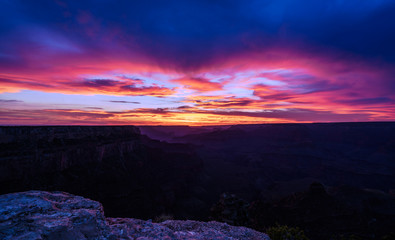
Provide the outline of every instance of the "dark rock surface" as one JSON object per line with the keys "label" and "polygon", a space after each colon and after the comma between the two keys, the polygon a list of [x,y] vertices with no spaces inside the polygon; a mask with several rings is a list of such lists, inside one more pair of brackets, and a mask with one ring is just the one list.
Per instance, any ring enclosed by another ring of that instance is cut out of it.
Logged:
{"label": "dark rock surface", "polygon": [[[130,217],[142,219],[156,219],[161,216],[172,216],[177,219],[209,220],[210,208],[216,203],[222,193],[227,192],[247,201],[255,211],[248,211],[248,226],[260,231],[277,223],[301,227],[312,240],[316,234],[341,233],[386,235],[394,230],[395,202],[395,122],[375,123],[288,124],[270,124],[212,127],[142,127],[142,132],[150,136],[142,135],[136,126],[104,126],[96,127],[86,126],[0,127],[0,194],[30,190],[63,191],[93,199],[101,202],[108,217]],[[245,204],[238,204],[231,198],[222,202],[214,215],[220,221],[243,225],[245,221]],[[306,192],[312,182],[323,183],[312,185],[310,191]],[[173,143],[152,139],[148,136],[168,141]]]}
{"label": "dark rock surface", "polygon": [[236,227],[228,225],[224,223],[171,220],[159,223],[128,218],[105,218],[103,209],[100,203],[81,197],[62,192],[56,192],[31,191],[27,192],[0,195],[0,239],[8,240],[15,239],[57,239],[61,240],[82,239],[173,239],[236,239],[269,240],[268,235],[243,227]]}
{"label": "dark rock surface", "polygon": [[249,204],[242,199],[237,198],[234,194],[225,193],[220,196],[219,201],[211,207],[210,212],[210,218],[218,221],[227,223],[232,225],[243,226],[247,226],[249,223],[249,216],[248,212]]}
{"label": "dark rock surface", "polygon": [[382,239],[382,237],[394,231],[395,227],[395,197],[381,192],[360,189],[347,186],[325,188],[322,184],[316,182],[311,184],[307,191],[296,193],[280,199],[268,201],[263,199],[254,201],[250,206],[249,211],[249,216],[251,224],[248,226],[261,231],[277,224],[298,227],[302,229],[310,239],[318,239],[323,240],[330,239],[334,239],[334,236],[349,235],[357,235],[364,239]]}
{"label": "dark rock surface", "polygon": [[[203,214],[202,208],[204,204],[196,194],[192,194],[202,173],[203,164],[189,144],[171,144],[154,140],[140,134],[139,129],[132,126],[46,126],[44,127],[0,127],[0,194],[30,190],[63,191],[88,197],[103,203],[107,215],[115,217],[133,217],[145,219],[152,218],[166,212],[170,212],[177,218],[189,218]],[[195,207],[183,207],[189,204]]]}
{"label": "dark rock surface", "polygon": [[[225,192],[233,193],[247,200],[253,199],[258,193],[270,198],[279,198],[298,191],[304,191],[312,182],[317,181],[329,186],[336,186],[347,185],[359,188],[377,189],[389,193],[395,186],[395,122],[357,122],[353,123],[260,124],[254,125],[236,125],[201,133],[187,133],[183,136],[172,138],[172,142],[194,144],[197,152],[203,161],[208,176],[212,177],[211,189],[216,192],[216,197]],[[173,128],[162,127],[163,132],[170,132]],[[162,129],[160,127],[156,127],[156,132]],[[171,136],[171,132],[166,135]]]}

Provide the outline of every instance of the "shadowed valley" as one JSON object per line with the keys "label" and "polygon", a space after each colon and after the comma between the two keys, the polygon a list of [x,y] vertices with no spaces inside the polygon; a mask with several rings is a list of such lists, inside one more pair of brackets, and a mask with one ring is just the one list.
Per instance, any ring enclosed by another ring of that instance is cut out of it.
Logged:
{"label": "shadowed valley", "polygon": [[153,219],[166,215],[175,219],[218,220],[234,225],[243,225],[262,231],[277,224],[299,227],[312,239],[329,239],[338,236],[355,234],[366,240],[390,234],[395,227],[395,201],[394,197],[395,181],[395,123],[334,123],[330,124],[288,124],[242,125],[213,127],[109,126],[104,127],[59,126],[37,127],[0,127],[0,194],[30,190],[53,190],[64,191],[90,198],[102,202],[106,215],[113,217],[131,217],[145,219]]}

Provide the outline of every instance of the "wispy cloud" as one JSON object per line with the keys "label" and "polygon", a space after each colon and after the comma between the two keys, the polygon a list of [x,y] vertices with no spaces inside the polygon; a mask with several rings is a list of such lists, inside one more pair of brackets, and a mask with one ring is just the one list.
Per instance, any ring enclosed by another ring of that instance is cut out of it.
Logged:
{"label": "wispy cloud", "polygon": [[111,100],[113,101],[109,101],[107,102],[116,103],[123,103],[128,104],[126,103],[135,104],[140,104],[140,102],[132,101],[121,101]]}
{"label": "wispy cloud", "polygon": [[[318,1],[314,3],[304,1],[270,0],[265,2],[236,0],[229,3],[206,1],[193,1],[183,2],[170,0],[165,4],[159,3],[120,1],[115,4],[105,1],[95,2],[95,8],[90,1],[74,2],[45,1],[45,3],[4,1],[0,3],[0,34],[0,100],[2,111],[0,123],[47,124],[65,123],[94,124],[104,123],[125,124],[219,124],[271,122],[358,121],[395,120],[395,48],[393,42],[395,35],[395,3],[391,1]],[[38,99],[32,91],[51,94],[49,98]],[[57,109],[63,100],[70,109]]]}
{"label": "wispy cloud", "polygon": [[24,101],[9,99],[0,99],[0,102],[5,103],[19,103]]}

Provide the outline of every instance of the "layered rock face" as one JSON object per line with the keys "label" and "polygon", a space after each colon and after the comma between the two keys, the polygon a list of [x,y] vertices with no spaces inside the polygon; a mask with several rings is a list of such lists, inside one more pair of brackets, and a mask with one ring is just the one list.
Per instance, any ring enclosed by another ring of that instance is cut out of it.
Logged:
{"label": "layered rock face", "polygon": [[200,177],[203,166],[202,162],[189,145],[185,144],[171,144],[154,140],[140,134],[138,128],[131,126],[102,126],[98,127],[88,126],[47,126],[43,127],[0,127],[0,194],[30,190],[63,191],[91,198],[101,202],[109,216],[120,217],[153,218],[163,213],[171,212],[178,218],[189,218],[202,212],[202,201],[191,193]]}
{"label": "layered rock face", "polygon": [[[0,181],[10,181],[37,175],[66,170],[71,168],[76,167],[90,163],[101,163],[113,151],[125,152],[124,153],[133,151],[135,143],[139,140],[140,136],[138,128],[132,126],[124,127],[65,127],[61,126],[57,127],[0,127],[0,158],[2,163],[0,167],[1,174]],[[121,143],[121,146],[113,146],[115,143]],[[113,149],[115,147],[120,149]]]}
{"label": "layered rock face", "polygon": [[243,227],[236,227],[228,225],[224,223],[213,222],[181,221],[170,220],[160,223],[156,223],[128,218],[105,218],[102,206],[99,202],[94,201],[81,197],[62,192],[29,191],[28,192],[0,195],[0,239],[8,240],[11,239],[44,239],[53,240],[90,239],[185,239],[236,239],[269,240],[268,235]]}

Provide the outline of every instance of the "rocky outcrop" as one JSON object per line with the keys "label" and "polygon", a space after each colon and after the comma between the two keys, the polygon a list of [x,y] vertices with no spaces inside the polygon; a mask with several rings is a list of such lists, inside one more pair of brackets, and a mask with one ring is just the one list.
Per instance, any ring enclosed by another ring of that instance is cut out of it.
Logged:
{"label": "rocky outcrop", "polygon": [[[21,126],[19,127],[0,127],[0,194],[25,191],[33,189],[48,191],[63,191],[78,195],[82,195],[101,202],[106,210],[106,214],[113,217],[133,217],[145,219],[152,218],[166,212],[172,213],[177,218],[191,218],[203,213],[202,209],[203,205],[200,199],[192,194],[203,168],[202,161],[188,144],[171,144],[154,140],[140,134],[139,128],[131,126],[54,126],[33,127]],[[198,207],[183,207],[188,204],[193,205],[201,204]]]}
{"label": "rocky outcrop", "polygon": [[67,239],[123,239],[244,239],[269,240],[268,235],[243,227],[236,227],[228,225],[224,223],[212,222],[184,221],[169,220],[161,223],[153,223],[150,221],[146,221],[128,218],[105,218],[102,206],[99,202],[94,201],[81,197],[62,192],[29,191],[27,192],[8,194],[0,196],[0,239],[8,240],[11,239],[60,239],[58,240]]}
{"label": "rocky outcrop", "polygon": [[118,152],[122,154],[134,151],[137,143],[141,141],[141,137],[139,129],[133,126],[41,126],[37,127],[25,126],[18,127],[0,127],[0,159],[2,164],[0,166],[0,182],[4,181],[17,182],[24,178],[31,178],[37,175],[50,174],[54,172],[59,172],[89,164],[98,164],[111,154],[114,155]]}

